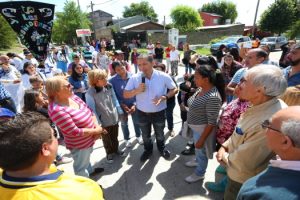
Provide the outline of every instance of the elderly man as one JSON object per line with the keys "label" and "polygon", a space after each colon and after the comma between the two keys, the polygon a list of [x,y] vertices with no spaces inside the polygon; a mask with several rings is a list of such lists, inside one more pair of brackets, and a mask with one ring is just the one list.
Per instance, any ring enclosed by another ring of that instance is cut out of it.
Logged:
{"label": "elderly man", "polygon": [[267,144],[269,148],[277,154],[279,158],[276,160],[271,160],[268,168],[263,172],[245,182],[239,192],[238,199],[248,200],[253,199],[286,199],[293,200],[300,199],[300,186],[299,182],[300,176],[300,106],[294,106],[279,111],[270,119],[265,121],[262,126],[266,131]]}
{"label": "elderly man", "polygon": [[286,107],[285,103],[277,98],[280,95],[285,91],[287,84],[282,72],[278,67],[266,65],[261,65],[248,70],[245,76],[241,80],[237,88],[240,94],[240,98],[248,101],[252,104],[240,118],[233,134],[221,147],[216,156],[217,160],[222,164],[227,165],[228,182],[223,199],[227,200],[236,199],[236,197],[242,184],[248,179],[256,175],[267,167],[268,161],[275,155],[266,146],[266,136],[260,124],[279,110]]}
{"label": "elderly man", "polygon": [[[177,91],[176,85],[169,75],[163,72],[158,71],[153,69],[154,64],[152,56],[140,55],[137,60],[139,68],[142,73],[138,73],[132,76],[129,80],[126,86],[123,94],[125,98],[131,98],[136,96],[136,105],[138,112],[138,117],[144,143],[144,151],[140,159],[143,163],[145,161],[152,155],[153,145],[151,138],[151,125],[153,125],[157,143],[157,147],[161,155],[167,160],[170,156],[170,152],[165,149],[165,140],[164,136],[165,120],[165,110],[167,106],[165,101],[169,98],[174,96]],[[169,90],[167,94],[167,89]]]}
{"label": "elderly man", "polygon": [[288,67],[283,70],[283,72],[288,82],[288,86],[295,86],[300,84],[300,43],[298,43],[293,46],[292,47],[288,55],[288,59],[290,62],[291,66]]}
{"label": "elderly man", "polygon": [[233,94],[235,87],[239,84],[240,80],[245,74],[247,71],[248,70],[257,65],[261,64],[268,58],[268,54],[262,49],[259,48],[255,49],[249,50],[245,57],[245,67],[238,70],[233,77],[229,84],[228,84],[226,89],[229,94],[231,93]]}
{"label": "elderly man", "polygon": [[57,152],[58,144],[56,137],[47,119],[43,116],[34,112],[27,112],[16,116],[14,119],[1,123],[0,130],[0,166],[3,170],[0,174],[0,189],[1,199],[8,199],[12,200],[25,199],[75,199],[73,200],[86,199],[99,200],[103,199],[103,194],[99,185],[90,179],[79,176],[69,175],[55,168],[52,164]]}

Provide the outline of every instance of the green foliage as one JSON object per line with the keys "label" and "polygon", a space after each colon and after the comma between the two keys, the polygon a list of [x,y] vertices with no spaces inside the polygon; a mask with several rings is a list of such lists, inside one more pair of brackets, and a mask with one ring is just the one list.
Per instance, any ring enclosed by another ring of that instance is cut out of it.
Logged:
{"label": "green foliage", "polygon": [[221,37],[212,39],[209,43],[210,45],[218,42],[223,40],[229,36],[223,36]]}
{"label": "green foliage", "polygon": [[13,30],[4,18],[0,14],[0,49],[6,49],[11,47],[17,41],[17,37],[14,31]]}
{"label": "green foliage", "polygon": [[203,12],[214,13],[222,16],[220,19],[220,24],[225,24],[226,19],[230,19],[230,23],[234,23],[238,15],[238,13],[236,9],[236,5],[232,2],[224,0],[218,0],[213,2],[204,4],[201,9],[198,9]]}
{"label": "green foliage", "polygon": [[203,25],[203,22],[198,12],[193,8],[188,6],[182,5],[181,5],[174,7],[171,11],[171,15],[170,15],[173,22],[175,28],[178,28],[180,32],[187,32],[195,30],[195,28],[199,27]]}
{"label": "green foliage", "polygon": [[300,35],[300,20],[297,20],[291,27],[291,28],[287,33],[287,34],[290,39],[294,39],[295,37],[299,37]]}
{"label": "green foliage", "polygon": [[76,40],[77,36],[76,35],[76,29],[81,29],[90,28],[91,24],[91,22],[88,17],[88,14],[86,13],[81,12],[76,5],[76,3],[72,1],[67,0],[64,5],[63,12],[57,12],[56,14],[56,18],[54,22],[52,36],[52,40],[57,43],[61,43],[64,42],[69,44],[73,44],[74,40]]}
{"label": "green foliage", "polygon": [[293,23],[297,15],[296,0],[277,0],[272,4],[271,4],[267,10],[265,10],[261,16],[259,23],[259,26],[262,30],[267,31],[271,31],[271,32],[280,34],[284,32],[289,29],[289,28]]}
{"label": "green foliage", "polygon": [[146,1],[142,1],[139,3],[131,3],[129,7],[127,6],[124,7],[125,10],[123,12],[123,17],[130,17],[134,16],[139,15],[146,17],[152,20],[153,21],[157,22],[159,20],[157,19],[158,15],[155,12],[152,6]]}

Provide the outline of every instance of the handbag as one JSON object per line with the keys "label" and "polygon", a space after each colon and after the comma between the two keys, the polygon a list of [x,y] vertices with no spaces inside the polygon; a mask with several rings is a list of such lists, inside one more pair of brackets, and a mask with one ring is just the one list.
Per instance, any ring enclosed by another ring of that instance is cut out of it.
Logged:
{"label": "handbag", "polygon": [[191,129],[188,125],[187,121],[186,120],[183,124],[182,133],[182,137],[187,138],[185,139],[189,139],[193,138],[192,130]]}

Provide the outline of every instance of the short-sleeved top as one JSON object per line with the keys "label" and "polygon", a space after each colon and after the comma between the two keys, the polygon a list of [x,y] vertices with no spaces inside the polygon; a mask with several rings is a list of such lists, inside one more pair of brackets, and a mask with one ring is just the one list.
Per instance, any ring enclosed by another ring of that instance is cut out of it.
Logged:
{"label": "short-sleeved top", "polygon": [[[173,89],[177,87],[169,75],[163,72],[157,71],[158,70],[153,70],[153,72],[150,79],[149,79],[145,77],[145,81],[146,89],[145,91],[141,93],[136,95],[136,101],[137,109],[138,109],[144,112],[151,113],[158,112],[163,110],[166,109],[167,105],[166,106],[166,101],[161,102],[160,104],[156,106],[153,102],[153,99],[158,98],[162,96],[167,94],[167,89]],[[129,91],[138,88],[140,84],[142,81],[143,74],[141,73],[137,73],[132,76],[129,80],[125,88],[125,90]]]}
{"label": "short-sleeved top", "polygon": [[290,66],[284,69],[283,70],[284,75],[288,83],[288,85],[289,87],[299,85],[300,83],[300,72],[297,73],[289,77],[289,74],[291,70],[292,66]]}
{"label": "short-sleeved top", "polygon": [[94,142],[93,135],[84,135],[83,128],[94,128],[95,126],[92,117],[93,115],[91,110],[87,106],[80,98],[74,95],[70,98],[74,101],[79,105],[79,109],[75,109],[65,106],[59,105],[53,102],[49,104],[48,109],[48,113],[51,120],[59,127],[63,134],[67,149],[84,149],[93,146]]}
{"label": "short-sleeved top", "polygon": [[201,89],[198,89],[193,96],[191,96],[188,100],[188,105],[189,109],[187,119],[188,124],[195,125],[206,125],[204,124],[216,125],[218,116],[222,103],[221,97],[216,87],[214,87],[209,91],[201,96],[197,96],[201,91]]}
{"label": "short-sleeved top", "polygon": [[247,67],[243,68],[242,68],[237,71],[232,78],[230,82],[231,83],[239,84],[241,79],[242,78],[243,78],[246,73],[248,69]]}
{"label": "short-sleeved top", "polygon": [[9,92],[5,89],[1,82],[0,83],[0,100],[11,98],[11,96]]}

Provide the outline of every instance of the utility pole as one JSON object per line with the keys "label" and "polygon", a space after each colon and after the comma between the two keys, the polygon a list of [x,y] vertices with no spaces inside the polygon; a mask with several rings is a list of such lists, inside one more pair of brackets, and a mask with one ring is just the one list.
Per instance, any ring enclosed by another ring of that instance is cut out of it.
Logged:
{"label": "utility pole", "polygon": [[253,26],[252,31],[252,36],[254,37],[255,30],[256,26],[256,20],[259,6],[260,0],[258,0],[257,3],[255,15]]}
{"label": "utility pole", "polygon": [[93,34],[93,39],[96,40],[95,24],[94,19],[94,11],[93,7],[94,5],[92,1],[90,2],[91,4],[90,3],[92,14],[91,12],[92,23],[92,27],[94,35]]}

